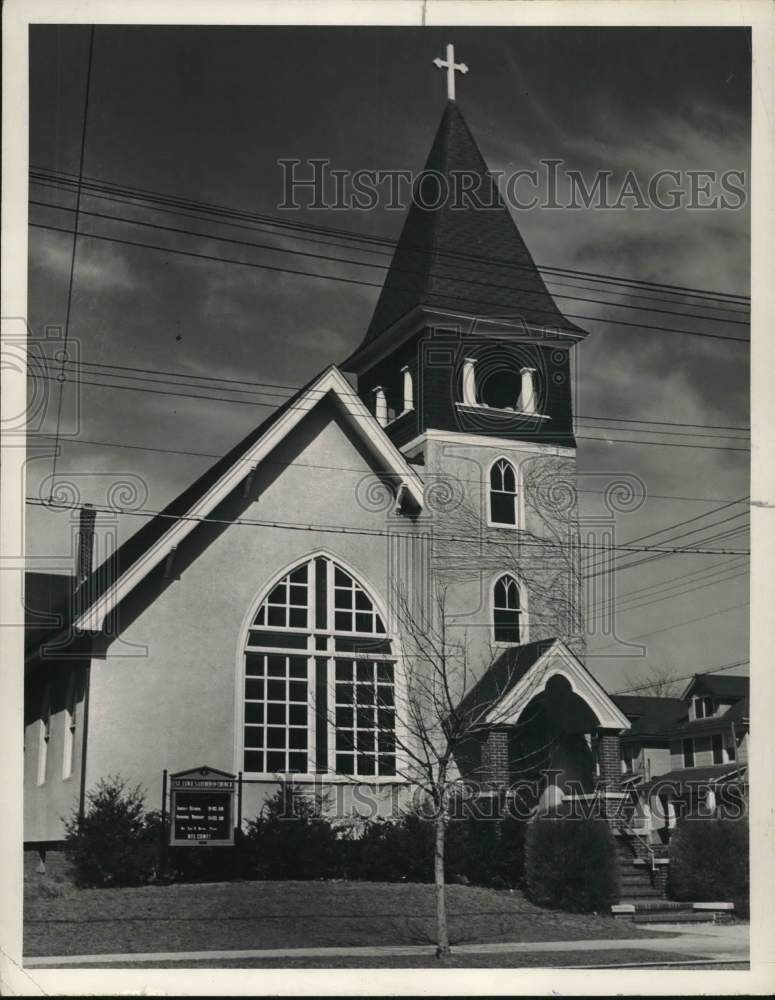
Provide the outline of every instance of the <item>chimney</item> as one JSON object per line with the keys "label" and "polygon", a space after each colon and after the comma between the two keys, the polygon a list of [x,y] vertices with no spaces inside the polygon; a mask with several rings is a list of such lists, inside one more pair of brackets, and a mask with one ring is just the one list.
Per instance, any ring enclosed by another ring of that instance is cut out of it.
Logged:
{"label": "chimney", "polygon": [[76,583],[79,587],[92,572],[96,512],[93,506],[87,503],[81,508],[80,512],[77,549]]}

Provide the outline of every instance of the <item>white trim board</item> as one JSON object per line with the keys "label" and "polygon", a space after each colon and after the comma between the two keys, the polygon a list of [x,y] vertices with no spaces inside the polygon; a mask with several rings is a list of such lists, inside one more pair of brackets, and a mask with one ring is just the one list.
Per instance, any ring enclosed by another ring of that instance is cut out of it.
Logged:
{"label": "white trim board", "polygon": [[303,419],[313,408],[330,395],[365,443],[379,459],[382,465],[394,474],[411,494],[419,509],[423,508],[423,484],[418,474],[398,450],[338,369],[331,365],[321,376],[296,398],[291,406],[234,463],[181,517],[187,520],[171,520],[169,529],[138,558],[75,622],[75,628],[84,631],[99,632],[105,617],[200,523],[199,519],[207,517]]}
{"label": "white trim board", "polygon": [[419,452],[428,440],[441,441],[458,444],[487,447],[494,449],[553,455],[559,457],[575,457],[576,449],[572,447],[556,445],[462,432],[439,430],[430,428],[401,447],[401,452],[410,457]]}
{"label": "white trim board", "polygon": [[[599,727],[607,729],[626,730],[630,728],[630,722],[615,704],[607,693],[565,644],[560,640],[555,640],[551,647],[532,665],[521,679],[506,695],[504,699],[489,711],[485,721],[491,723],[507,724],[516,722],[529,701],[544,690],[549,679],[558,674],[566,678],[574,693],[584,700],[597,717]],[[542,680],[536,688],[533,681],[536,671],[545,670]]]}

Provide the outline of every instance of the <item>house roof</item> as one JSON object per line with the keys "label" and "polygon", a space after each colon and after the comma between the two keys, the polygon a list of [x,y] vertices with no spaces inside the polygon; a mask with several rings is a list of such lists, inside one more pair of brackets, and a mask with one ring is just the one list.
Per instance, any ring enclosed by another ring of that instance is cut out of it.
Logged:
{"label": "house roof", "polygon": [[[580,340],[587,333],[563,316],[553,300],[479,150],[456,102],[448,101],[424,168],[414,185],[412,201],[364,341],[343,366],[357,368],[357,356],[378,339],[390,335],[389,328],[417,306],[483,318],[512,319],[532,327],[559,330]],[[474,197],[456,195],[462,186],[460,177],[475,178]],[[447,180],[447,196],[441,198],[439,174]]]}
{"label": "house roof", "polygon": [[636,736],[666,734],[687,715],[687,706],[684,700],[677,698],[625,695],[612,695],[612,700],[631,721],[631,728],[627,735],[629,737]]}
{"label": "house roof", "polygon": [[741,675],[722,675],[714,673],[699,673],[694,675],[683,694],[684,700],[693,694],[696,688],[723,699],[738,699],[748,695],[750,686],[750,677]]}
{"label": "house roof", "polygon": [[75,621],[76,630],[99,631],[105,617],[171,550],[224,500],[303,417],[325,398],[332,398],[354,425],[380,465],[395,476],[408,492],[416,505],[422,508],[423,496],[422,483],[415,468],[409,465],[336,367],[331,366],[300,389],[123,544],[97,568],[83,585],[78,604],[84,610]]}

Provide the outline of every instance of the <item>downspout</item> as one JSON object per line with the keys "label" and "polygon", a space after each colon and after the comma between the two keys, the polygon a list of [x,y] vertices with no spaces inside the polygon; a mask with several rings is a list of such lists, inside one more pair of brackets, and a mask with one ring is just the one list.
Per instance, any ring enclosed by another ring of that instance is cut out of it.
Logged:
{"label": "downspout", "polygon": [[89,705],[91,662],[85,669],[86,671],[84,688],[83,711],[83,730],[82,734],[80,786],[79,795],[79,807],[78,809],[79,821],[83,820],[85,813],[86,791],[86,772],[87,750],[89,719]]}

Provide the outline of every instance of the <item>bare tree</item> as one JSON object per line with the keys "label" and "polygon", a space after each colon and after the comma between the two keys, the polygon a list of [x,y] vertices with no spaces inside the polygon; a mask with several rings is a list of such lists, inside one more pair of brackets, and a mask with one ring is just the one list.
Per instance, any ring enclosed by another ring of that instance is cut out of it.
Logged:
{"label": "bare tree", "polygon": [[681,681],[677,679],[671,667],[667,665],[652,665],[637,673],[631,671],[626,674],[627,689],[624,693],[631,693],[636,695],[666,698],[680,696]]}
{"label": "bare tree", "polygon": [[[470,743],[481,743],[488,731],[507,721],[503,697],[516,681],[514,662],[502,654],[498,657],[500,669],[494,672],[492,661],[481,671],[472,672],[467,637],[456,639],[451,635],[445,611],[446,594],[443,589],[436,593],[427,612],[414,611],[404,592],[398,588],[395,598],[396,612],[404,642],[405,669],[402,690],[397,697],[396,740],[400,773],[427,797],[434,826],[433,860],[435,893],[437,957],[444,957],[450,953],[445,880],[446,836],[452,797],[463,793],[472,778],[461,773],[456,757]],[[541,678],[536,675],[530,678],[530,689],[535,693],[541,686]],[[482,690],[476,681],[485,673],[490,683]],[[508,720],[513,730],[530,723]]]}

